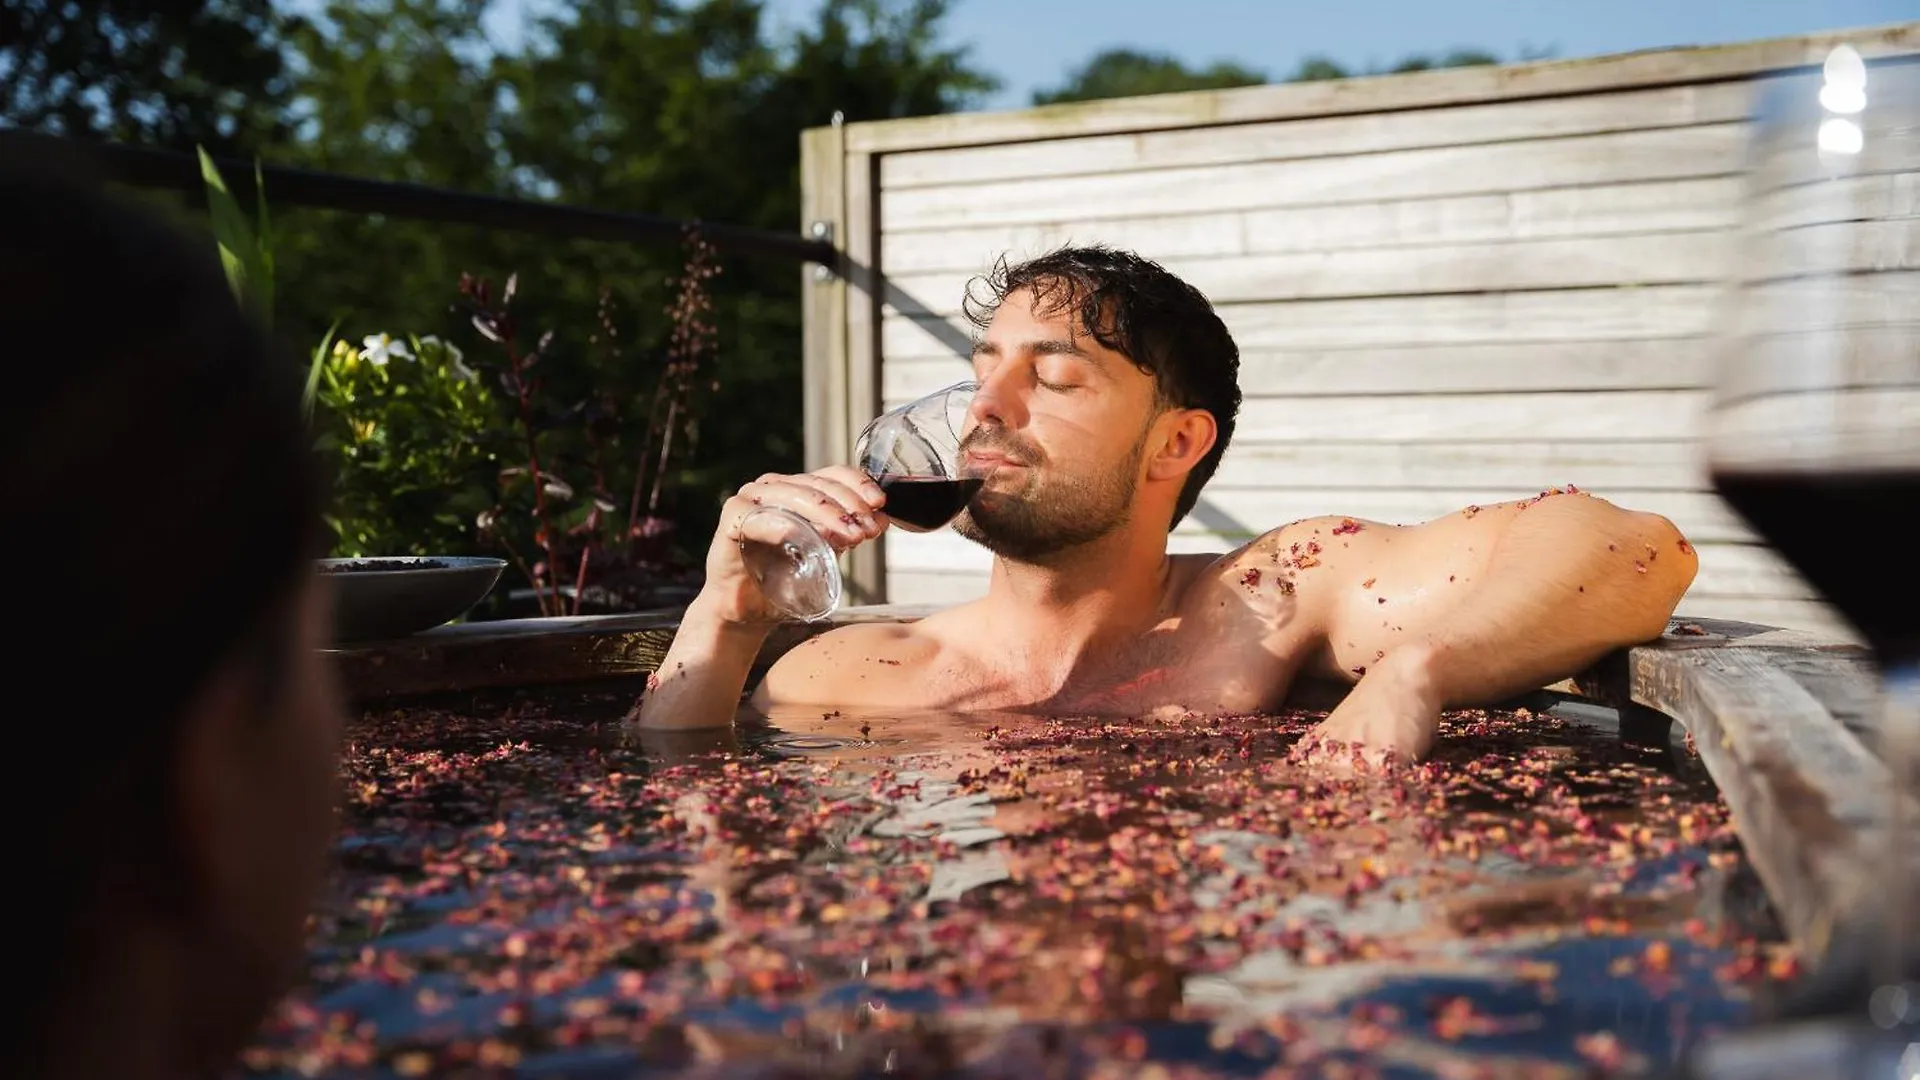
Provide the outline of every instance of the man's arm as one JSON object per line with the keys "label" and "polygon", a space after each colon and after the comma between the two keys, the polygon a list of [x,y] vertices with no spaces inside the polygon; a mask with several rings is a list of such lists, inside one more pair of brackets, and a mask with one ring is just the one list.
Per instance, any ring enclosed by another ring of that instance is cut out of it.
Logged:
{"label": "man's arm", "polygon": [[642,728],[661,729],[719,728],[733,723],[745,684],[762,646],[780,618],[747,569],[740,551],[742,541],[779,545],[786,537],[782,521],[750,512],[763,507],[779,507],[800,516],[843,551],[878,536],[885,530],[884,493],[868,475],[839,465],[807,474],[789,477],[769,474],[745,486],[722,506],[721,525],[708,550],[705,585],[684,615],[667,654],[648,684],[648,690],[629,717]]}
{"label": "man's arm", "polygon": [[1493,702],[1570,676],[1614,649],[1658,637],[1697,572],[1697,555],[1673,525],[1658,515],[1629,511],[1583,493],[1550,494],[1526,501],[1466,510],[1414,528],[1365,525],[1338,538],[1320,537],[1331,574],[1314,585],[1332,594],[1313,606],[1322,613],[1325,648],[1316,665],[1323,673],[1343,672],[1360,682],[1324,726],[1323,736],[1418,756],[1429,747],[1440,708]]}
{"label": "man's arm", "polygon": [[633,716],[641,728],[658,729],[722,728],[733,724],[745,685],[754,663],[772,628],[772,624],[746,624],[724,620],[697,598],[687,610],[659,668],[648,678],[648,687]]}

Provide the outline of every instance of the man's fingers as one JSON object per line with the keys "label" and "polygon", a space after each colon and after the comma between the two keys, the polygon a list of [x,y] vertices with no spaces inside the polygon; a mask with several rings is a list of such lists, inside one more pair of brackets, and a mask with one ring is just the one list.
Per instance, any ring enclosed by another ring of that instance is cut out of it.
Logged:
{"label": "man's fingers", "polygon": [[885,492],[873,478],[863,471],[846,465],[834,465],[818,470],[813,475],[834,481],[859,493],[861,498],[869,507],[877,508],[885,504]]}
{"label": "man's fingers", "polygon": [[[831,498],[844,512],[842,522],[848,524],[857,524],[864,530],[865,538],[877,537],[881,526],[875,512],[876,503],[868,499],[864,493],[844,482],[846,478],[821,475],[796,478],[819,492],[822,498]],[[879,488],[868,480],[868,484],[876,493]]]}
{"label": "man's fingers", "polygon": [[743,487],[727,509],[736,516],[729,526],[736,538],[778,543],[777,531],[793,528],[791,520],[782,516],[752,513],[761,508],[784,510],[801,517],[825,538],[845,546],[868,539],[868,528],[860,519],[859,512],[871,513],[861,505],[849,506],[833,494],[814,484],[796,482],[796,478],[781,477],[756,481]]}
{"label": "man's fingers", "polygon": [[[777,507],[801,515],[824,537],[844,548],[877,536],[888,526],[888,518],[877,509],[884,503],[884,493],[876,482],[861,471],[844,466],[833,466],[810,474],[790,475],[768,474],[742,487],[734,499],[748,504],[748,509],[727,508],[735,517],[723,525],[731,538],[779,542],[767,529],[778,530],[791,527],[768,515],[748,516],[751,507]],[[741,533],[742,522],[750,522],[745,526],[753,535]]]}

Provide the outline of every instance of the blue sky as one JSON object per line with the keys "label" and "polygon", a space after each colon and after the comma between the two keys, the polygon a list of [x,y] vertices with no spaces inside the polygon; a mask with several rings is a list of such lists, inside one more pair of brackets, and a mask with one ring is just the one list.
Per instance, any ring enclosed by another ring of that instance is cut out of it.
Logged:
{"label": "blue sky", "polygon": [[[1552,48],[1563,58],[1672,46],[1710,44],[1920,19],[1920,0],[1401,0],[958,0],[947,25],[953,39],[973,45],[976,62],[1006,81],[989,108],[1026,106],[1034,89],[1052,85],[1091,54],[1114,45],[1163,49],[1193,64],[1228,58],[1279,76],[1288,73],[1303,56],[1321,52],[1350,67],[1388,64],[1406,54],[1473,45],[1510,58],[1526,47]],[[768,0],[777,20],[804,20],[817,0]],[[494,26],[513,26],[523,5],[540,0],[498,0]]]}

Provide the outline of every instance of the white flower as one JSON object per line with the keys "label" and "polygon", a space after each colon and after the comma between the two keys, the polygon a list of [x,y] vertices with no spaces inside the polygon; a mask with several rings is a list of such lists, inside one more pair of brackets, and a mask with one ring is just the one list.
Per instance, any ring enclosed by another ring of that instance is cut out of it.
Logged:
{"label": "white flower", "polygon": [[368,335],[363,341],[362,358],[376,366],[383,366],[393,357],[410,360],[415,359],[405,343],[394,340],[389,334]]}

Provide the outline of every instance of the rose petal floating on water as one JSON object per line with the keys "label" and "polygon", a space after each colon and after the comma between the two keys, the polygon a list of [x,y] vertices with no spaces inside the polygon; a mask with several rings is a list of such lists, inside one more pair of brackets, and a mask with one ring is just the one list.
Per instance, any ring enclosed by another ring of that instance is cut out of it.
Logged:
{"label": "rose petal floating on water", "polygon": [[[899,1053],[923,1053],[947,1026],[998,1008],[1061,1027],[1058,1045],[1096,1065],[1120,1052],[1074,1024],[1124,1018],[1159,1024],[1194,1007],[1180,987],[1194,978],[1223,978],[1263,955],[1332,974],[1362,963],[1416,964],[1432,950],[1382,917],[1472,888],[1507,888],[1493,863],[1586,875],[1552,896],[1482,902],[1473,914],[1475,950],[1540,933],[1631,935],[1656,907],[1620,893],[1620,876],[1684,843],[1698,847],[1660,886],[1683,891],[1738,864],[1727,811],[1709,789],[1620,744],[1582,736],[1559,718],[1469,710],[1446,715],[1434,758],[1392,777],[1328,777],[1287,765],[1288,754],[1321,714],[1124,721],[1036,720],[956,732],[950,748],[906,747],[897,758],[848,740],[845,759],[796,761],[743,750],[665,765],[624,740],[616,720],[632,702],[610,697],[594,721],[552,697],[463,712],[416,708],[374,710],[352,727],[337,903],[318,915],[308,985],[278,1012],[244,1060],[248,1070],[318,1072],[425,1061],[435,1071],[514,1066],[561,1047],[649,1049],[651,1061],[691,1061],[702,1052],[777,1059],[822,1032],[895,1032]],[[1666,963],[1681,971],[1680,949],[1725,948],[1707,961],[1737,985],[1792,971],[1792,956],[1734,940],[1713,947],[1677,916]],[[1384,1061],[1399,1048],[1406,1019],[1367,1009],[1298,1035],[1329,1052],[1356,1046]],[[904,813],[967,800],[969,818],[920,831],[878,828]],[[1306,1043],[1273,1040],[1285,1017],[1260,1017],[1252,1055],[1277,1063]],[[1552,965],[1514,957],[1503,969],[1550,997],[1563,978]],[[1528,1019],[1455,1010],[1446,1030],[1498,1034]],[[982,852],[1003,859],[1004,870],[956,891],[951,868]],[[880,994],[931,995],[879,1010],[861,1004]],[[323,1000],[375,1001],[394,1003],[319,1010]],[[1634,979],[1658,952],[1636,944]],[[756,1029],[742,1003],[776,1011]]]}

